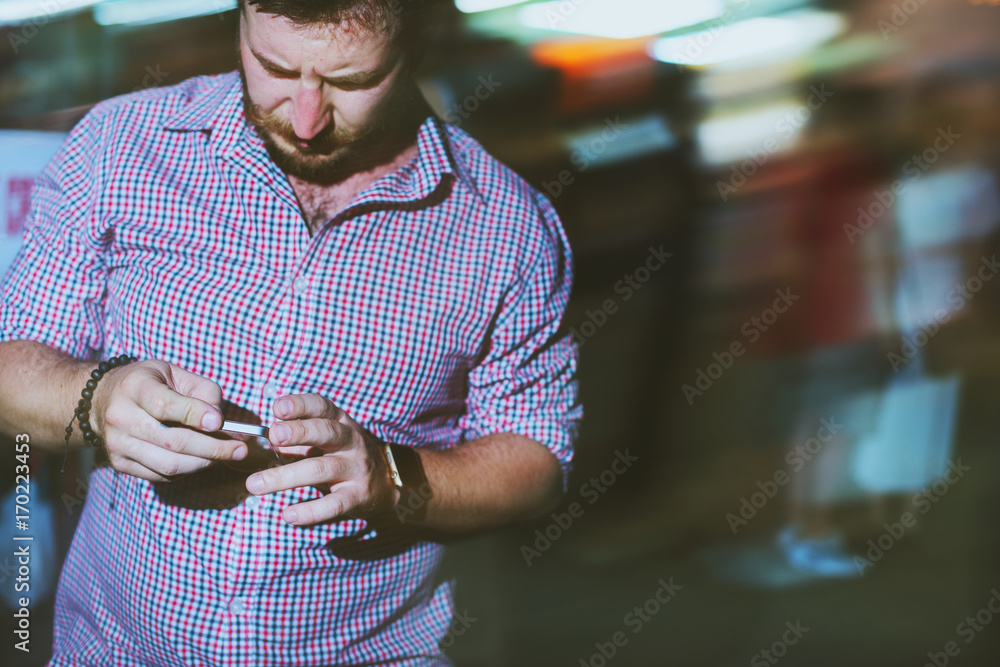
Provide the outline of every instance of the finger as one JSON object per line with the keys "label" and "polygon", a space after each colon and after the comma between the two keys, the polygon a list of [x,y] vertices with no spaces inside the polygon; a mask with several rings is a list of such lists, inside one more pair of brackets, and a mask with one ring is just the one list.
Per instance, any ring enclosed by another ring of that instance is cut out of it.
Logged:
{"label": "finger", "polygon": [[337,447],[349,444],[352,438],[352,432],[347,426],[327,418],[310,418],[277,422],[269,428],[269,439],[272,444],[279,447],[295,445],[323,447]]}
{"label": "finger", "polygon": [[301,446],[292,445],[288,446],[281,446],[273,447],[274,451],[281,457],[289,458],[290,460],[298,457],[303,458],[311,456],[315,456],[315,448],[310,446]]}
{"label": "finger", "polygon": [[144,382],[137,393],[136,404],[148,414],[160,422],[176,422],[196,429],[214,431],[222,425],[221,413],[218,408],[200,399],[183,395],[161,382]]}
{"label": "finger", "polygon": [[125,436],[123,442],[119,444],[114,453],[109,452],[109,458],[113,466],[120,471],[145,479],[158,482],[169,481],[198,470],[212,463],[192,457],[184,457],[180,455],[164,453],[180,460],[165,465],[156,459],[156,447],[150,443],[138,439],[131,436]]}
{"label": "finger", "polygon": [[168,451],[146,442],[144,447],[136,450],[131,456],[132,460],[161,475],[168,478],[191,474],[212,465],[212,461],[206,459]]}
{"label": "finger", "polygon": [[308,525],[340,518],[347,518],[347,515],[357,503],[357,493],[347,488],[339,487],[330,493],[320,498],[289,506],[282,513],[282,518],[287,522],[294,525]]}
{"label": "finger", "polygon": [[130,459],[126,459],[113,466],[119,472],[143,479],[153,482],[167,482],[171,481],[163,476]]}
{"label": "finger", "polygon": [[293,394],[280,397],[276,400],[273,406],[274,415],[279,419],[285,420],[311,418],[325,418],[340,422],[346,413],[328,399],[318,394],[311,393],[309,394]]}
{"label": "finger", "polygon": [[146,415],[138,429],[137,437],[170,452],[174,452],[203,459],[220,460],[240,460],[245,459],[249,450],[246,443],[240,440],[221,435],[209,435],[187,427],[174,427],[168,426]]}
{"label": "finger", "polygon": [[222,391],[219,384],[202,376],[198,375],[171,363],[171,375],[174,382],[173,388],[180,394],[201,400],[213,406],[221,406],[222,398]]}
{"label": "finger", "polygon": [[345,463],[339,456],[317,456],[274,467],[255,473],[247,478],[246,487],[249,492],[259,495],[307,486],[325,484],[336,484],[344,479]]}

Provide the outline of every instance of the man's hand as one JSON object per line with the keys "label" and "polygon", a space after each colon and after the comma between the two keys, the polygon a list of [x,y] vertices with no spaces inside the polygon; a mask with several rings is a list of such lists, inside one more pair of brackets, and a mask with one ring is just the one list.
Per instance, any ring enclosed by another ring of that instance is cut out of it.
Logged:
{"label": "man's hand", "polygon": [[269,439],[282,453],[299,454],[307,457],[294,462],[262,471],[247,478],[247,491],[259,495],[312,485],[327,492],[324,497],[287,507],[282,516],[289,524],[309,525],[346,516],[368,518],[388,509],[398,501],[398,491],[391,481],[382,449],[383,443],[329,400],[317,394],[301,394],[280,397],[274,404],[274,415],[281,420],[270,426]]}
{"label": "man's hand", "polygon": [[218,460],[240,460],[246,457],[248,447],[240,441],[212,436],[201,431],[215,431],[222,425],[221,390],[218,384],[165,361],[147,360],[111,369],[98,382],[91,409],[92,429],[104,440],[112,467],[121,472],[155,482],[163,482],[206,468]]}

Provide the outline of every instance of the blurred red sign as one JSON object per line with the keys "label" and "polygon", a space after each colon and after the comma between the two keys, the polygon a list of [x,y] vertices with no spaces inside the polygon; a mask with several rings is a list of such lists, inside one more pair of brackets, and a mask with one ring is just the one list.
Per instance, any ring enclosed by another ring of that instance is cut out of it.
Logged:
{"label": "blurred red sign", "polygon": [[19,235],[23,230],[29,210],[31,192],[35,181],[34,177],[9,176],[7,180],[7,210],[6,233],[10,235]]}

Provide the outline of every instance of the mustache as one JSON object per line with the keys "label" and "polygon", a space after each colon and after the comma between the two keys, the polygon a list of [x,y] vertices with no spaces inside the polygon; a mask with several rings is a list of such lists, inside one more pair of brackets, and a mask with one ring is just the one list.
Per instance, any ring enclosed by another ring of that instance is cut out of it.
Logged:
{"label": "mustache", "polygon": [[246,111],[252,122],[259,128],[273,135],[281,137],[295,146],[298,152],[307,155],[317,155],[329,153],[336,149],[353,142],[358,138],[349,131],[330,124],[313,137],[305,141],[306,145],[301,145],[302,140],[296,133],[290,121],[276,114],[261,114],[257,105],[251,103],[246,105]]}

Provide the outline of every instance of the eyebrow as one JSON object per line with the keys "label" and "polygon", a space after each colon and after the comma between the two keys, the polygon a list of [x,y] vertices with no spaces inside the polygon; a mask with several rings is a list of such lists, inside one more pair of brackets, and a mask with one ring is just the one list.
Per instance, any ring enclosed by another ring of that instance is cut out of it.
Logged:
{"label": "eyebrow", "polygon": [[[377,78],[379,73],[374,71],[364,71],[336,77],[320,77],[325,81],[334,85],[341,84],[351,84],[360,85],[369,83],[373,81]],[[286,74],[299,74],[299,72],[289,70],[271,61],[251,48],[251,52],[264,68],[277,73]]]}

